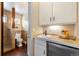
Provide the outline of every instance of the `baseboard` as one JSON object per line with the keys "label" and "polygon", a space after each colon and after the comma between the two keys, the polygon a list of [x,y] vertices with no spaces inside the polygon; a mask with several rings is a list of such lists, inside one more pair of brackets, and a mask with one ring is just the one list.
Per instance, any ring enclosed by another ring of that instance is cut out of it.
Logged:
{"label": "baseboard", "polygon": [[15,50],[17,48],[14,48],[10,50],[3,53],[3,55],[10,52]]}

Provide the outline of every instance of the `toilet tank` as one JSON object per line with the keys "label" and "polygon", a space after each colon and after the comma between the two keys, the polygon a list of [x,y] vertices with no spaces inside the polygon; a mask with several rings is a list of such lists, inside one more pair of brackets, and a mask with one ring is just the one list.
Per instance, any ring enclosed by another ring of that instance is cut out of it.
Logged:
{"label": "toilet tank", "polygon": [[21,33],[16,33],[15,36],[16,39],[21,38]]}

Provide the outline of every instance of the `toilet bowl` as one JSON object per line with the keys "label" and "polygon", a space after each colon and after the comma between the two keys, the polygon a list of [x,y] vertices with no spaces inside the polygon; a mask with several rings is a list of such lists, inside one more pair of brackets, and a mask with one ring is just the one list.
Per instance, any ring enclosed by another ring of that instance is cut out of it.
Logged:
{"label": "toilet bowl", "polygon": [[17,47],[22,47],[23,38],[22,40],[21,35],[20,33],[16,33],[15,38],[16,39],[16,43]]}

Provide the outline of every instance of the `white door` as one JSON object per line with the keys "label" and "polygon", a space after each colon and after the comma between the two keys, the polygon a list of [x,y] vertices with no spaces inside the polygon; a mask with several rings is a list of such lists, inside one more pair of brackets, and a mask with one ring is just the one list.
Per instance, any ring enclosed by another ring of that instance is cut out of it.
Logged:
{"label": "white door", "polygon": [[54,24],[75,24],[76,20],[76,12],[77,6],[75,5],[78,5],[74,2],[56,2],[54,3],[53,4],[53,12]]}
{"label": "white door", "polygon": [[39,24],[42,25],[48,25],[52,24],[52,3],[50,2],[41,2],[39,5]]}

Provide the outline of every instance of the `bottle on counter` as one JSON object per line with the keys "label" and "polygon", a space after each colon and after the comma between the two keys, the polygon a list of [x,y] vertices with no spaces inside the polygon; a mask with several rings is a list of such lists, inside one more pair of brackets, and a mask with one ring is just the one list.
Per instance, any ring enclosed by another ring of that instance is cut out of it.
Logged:
{"label": "bottle on counter", "polygon": [[70,35],[69,31],[65,30],[62,30],[63,36],[63,38],[67,38],[68,39]]}

